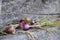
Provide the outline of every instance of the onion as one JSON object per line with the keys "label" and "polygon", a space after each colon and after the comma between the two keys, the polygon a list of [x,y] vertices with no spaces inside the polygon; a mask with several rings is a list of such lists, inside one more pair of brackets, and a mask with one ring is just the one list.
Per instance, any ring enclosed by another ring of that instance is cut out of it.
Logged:
{"label": "onion", "polygon": [[25,24],[23,28],[24,30],[28,30],[30,27],[30,25],[29,24]]}
{"label": "onion", "polygon": [[25,30],[29,29],[30,27],[29,23],[26,22],[29,21],[27,18],[25,20],[23,19],[22,18],[19,22],[19,24],[21,27],[22,28]]}
{"label": "onion", "polygon": [[28,24],[31,20],[31,19],[27,17],[25,17],[25,20]]}
{"label": "onion", "polygon": [[13,33],[14,32],[15,34],[15,28],[12,26],[8,26],[7,28],[6,26],[5,32],[11,34],[9,33]]}
{"label": "onion", "polygon": [[22,26],[27,23],[24,21],[26,20],[21,19],[19,22],[19,25]]}

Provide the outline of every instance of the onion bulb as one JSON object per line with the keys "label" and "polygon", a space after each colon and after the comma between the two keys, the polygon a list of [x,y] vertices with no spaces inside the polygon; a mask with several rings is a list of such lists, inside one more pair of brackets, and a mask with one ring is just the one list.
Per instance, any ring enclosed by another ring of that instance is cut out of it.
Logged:
{"label": "onion bulb", "polygon": [[25,20],[28,24],[31,20],[30,18],[26,17]]}
{"label": "onion bulb", "polygon": [[6,27],[4,31],[9,34],[14,34],[15,33],[15,29],[12,25],[8,25],[10,26]]}
{"label": "onion bulb", "polygon": [[28,30],[30,27],[30,25],[29,24],[25,24],[23,28],[24,30]]}

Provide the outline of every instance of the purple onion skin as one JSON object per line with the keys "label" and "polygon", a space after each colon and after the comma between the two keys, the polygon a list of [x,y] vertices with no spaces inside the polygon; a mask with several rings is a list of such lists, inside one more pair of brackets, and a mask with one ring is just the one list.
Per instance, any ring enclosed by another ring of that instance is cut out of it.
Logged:
{"label": "purple onion skin", "polygon": [[14,30],[14,27],[10,26],[8,27],[4,30],[4,31],[9,34],[13,34],[11,33],[14,32],[15,28]]}
{"label": "purple onion skin", "polygon": [[18,22],[20,23],[18,24],[24,26],[22,25],[26,24],[25,20],[22,19]]}
{"label": "purple onion skin", "polygon": [[30,25],[29,24],[25,24],[23,27],[23,31],[24,29],[25,31],[30,29]]}
{"label": "purple onion skin", "polygon": [[30,29],[30,25],[29,24],[25,22],[26,21],[22,19],[19,21],[19,25],[21,25],[24,31],[25,30],[26,31]]}
{"label": "purple onion skin", "polygon": [[30,27],[29,24],[25,24],[24,27],[26,29],[28,29]]}

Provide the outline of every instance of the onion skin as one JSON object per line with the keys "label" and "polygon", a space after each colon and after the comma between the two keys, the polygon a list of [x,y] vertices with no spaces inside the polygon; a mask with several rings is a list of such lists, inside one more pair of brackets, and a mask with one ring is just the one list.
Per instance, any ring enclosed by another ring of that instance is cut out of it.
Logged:
{"label": "onion skin", "polygon": [[23,27],[26,23],[24,19],[22,19],[19,21],[19,25],[22,29]]}
{"label": "onion skin", "polygon": [[13,26],[10,26],[6,27],[6,29],[4,31],[9,34],[11,34],[15,33],[15,28]]}
{"label": "onion skin", "polygon": [[[31,26],[30,27],[31,19],[27,17],[25,18],[20,20],[19,22],[19,26],[24,30],[29,30]],[[34,22],[31,23],[34,24]]]}
{"label": "onion skin", "polygon": [[30,18],[26,17],[25,20],[28,24],[31,20]]}
{"label": "onion skin", "polygon": [[25,24],[23,28],[23,30],[29,30],[30,29],[30,25],[29,24]]}
{"label": "onion skin", "polygon": [[26,21],[22,19],[19,21],[19,25],[23,25],[25,22]]}
{"label": "onion skin", "polygon": [[19,24],[23,30],[27,30],[31,27],[30,26],[25,20],[21,19],[19,22]]}

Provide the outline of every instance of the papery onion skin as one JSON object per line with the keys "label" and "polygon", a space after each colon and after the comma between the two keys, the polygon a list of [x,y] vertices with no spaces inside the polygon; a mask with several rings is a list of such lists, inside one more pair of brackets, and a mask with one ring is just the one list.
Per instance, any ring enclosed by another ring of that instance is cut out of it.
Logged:
{"label": "papery onion skin", "polygon": [[19,26],[23,27],[26,23],[24,19],[20,19],[22,20],[19,20]]}
{"label": "papery onion skin", "polygon": [[11,26],[10,26],[6,27],[6,29],[4,31],[9,34],[13,34],[11,33],[15,32],[15,28]]}
{"label": "papery onion skin", "polygon": [[19,21],[19,25],[23,25],[25,22],[26,21],[22,19],[20,20]]}
{"label": "papery onion skin", "polygon": [[30,29],[30,25],[29,24],[25,24],[23,29],[25,30],[29,30]]}
{"label": "papery onion skin", "polygon": [[25,17],[25,21],[28,23],[32,20],[28,17]]}

